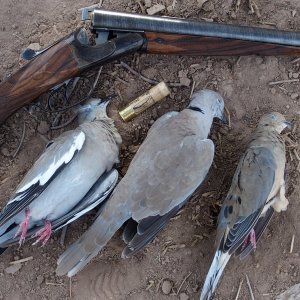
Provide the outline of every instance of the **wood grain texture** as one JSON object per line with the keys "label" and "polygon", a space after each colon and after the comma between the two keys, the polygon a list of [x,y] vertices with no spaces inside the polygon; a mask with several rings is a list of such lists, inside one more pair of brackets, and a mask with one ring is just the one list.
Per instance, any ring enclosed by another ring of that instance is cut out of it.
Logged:
{"label": "wood grain texture", "polygon": [[0,124],[14,112],[23,106],[30,103],[32,101],[50,88],[63,81],[79,74],[79,69],[78,64],[73,54],[72,46],[69,44],[72,40],[72,35],[68,38],[63,40],[51,47],[41,55],[36,57],[23,67],[0,84]]}
{"label": "wood grain texture", "polygon": [[148,41],[146,52],[156,54],[169,54],[192,55],[226,56],[243,55],[251,55],[255,54],[264,55],[281,55],[300,56],[300,47],[288,46],[277,44],[230,39],[210,37],[187,35],[168,34],[152,32],[146,32],[145,34]]}

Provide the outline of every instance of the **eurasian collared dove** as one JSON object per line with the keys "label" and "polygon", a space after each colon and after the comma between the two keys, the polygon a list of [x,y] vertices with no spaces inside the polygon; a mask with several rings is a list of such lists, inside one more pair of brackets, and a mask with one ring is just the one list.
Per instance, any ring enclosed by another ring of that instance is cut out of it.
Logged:
{"label": "eurasian collared dove", "polygon": [[283,140],[280,136],[281,131],[286,127],[290,125],[280,113],[273,112],[265,115],[261,118],[255,131],[252,135],[250,142],[236,169],[230,189],[227,195],[219,215],[216,241],[217,249],[202,290],[200,300],[208,300],[212,295],[223,271],[232,254],[238,255],[243,258],[256,248],[256,242],[261,236],[263,231],[269,222],[275,209],[278,213],[287,209],[288,201],[285,196],[285,182],[284,178],[285,162],[285,145]]}
{"label": "eurasian collared dove", "polygon": [[129,257],[141,249],[153,239],[156,235],[179,210],[204,179],[212,163],[214,155],[214,144],[208,137],[214,116],[223,119],[224,107],[224,101],[218,93],[208,90],[203,90],[193,94],[192,99],[188,107],[179,113],[171,112],[163,116],[155,122],[149,131],[146,138],[133,159],[126,174],[117,186],[109,200],[105,204],[99,216],[85,234],[62,254],[58,261],[57,274],[72,276],[84,267],[107,243],[118,229],[127,221],[123,234],[123,238],[127,245],[122,254],[123,257]]}
{"label": "eurasian collared dove", "polygon": [[34,164],[17,188],[14,194],[0,214],[0,247],[4,248],[19,241],[20,246],[24,241],[26,236],[32,236],[37,237],[37,242],[46,243],[52,232],[75,220],[105,200],[117,183],[118,173],[114,167],[119,161],[119,147],[122,140],[114,125],[113,120],[106,115],[106,107],[109,102],[103,102],[99,99],[92,99],[80,108],[79,120],[80,124],[78,128],[64,133],[47,145],[45,151]]}

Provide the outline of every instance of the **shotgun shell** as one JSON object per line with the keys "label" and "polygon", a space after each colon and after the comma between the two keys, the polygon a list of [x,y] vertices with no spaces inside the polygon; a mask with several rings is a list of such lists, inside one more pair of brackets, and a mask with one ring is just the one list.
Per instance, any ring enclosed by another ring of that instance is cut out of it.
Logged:
{"label": "shotgun shell", "polygon": [[170,94],[170,91],[165,82],[161,82],[155,86],[148,91],[131,102],[129,104],[126,108],[119,112],[120,115],[123,120],[127,122],[128,121],[132,119],[136,116],[164,98]]}

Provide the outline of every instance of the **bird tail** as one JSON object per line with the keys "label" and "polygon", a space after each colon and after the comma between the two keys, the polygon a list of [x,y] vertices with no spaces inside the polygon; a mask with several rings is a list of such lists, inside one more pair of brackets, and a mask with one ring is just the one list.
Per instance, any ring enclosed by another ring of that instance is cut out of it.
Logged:
{"label": "bird tail", "polygon": [[209,300],[211,296],[212,296],[214,292],[225,267],[231,256],[229,253],[223,253],[222,251],[218,250],[215,254],[213,261],[211,265],[208,273],[205,280],[203,288],[201,293],[200,300]]}
{"label": "bird tail", "polygon": [[119,206],[119,210],[108,202],[105,205],[102,212],[88,230],[83,234],[81,238],[71,245],[59,258],[57,263],[58,265],[56,271],[57,275],[62,275],[67,274],[70,278],[87,265],[101,250],[107,243],[111,239],[114,234],[123,224],[129,218],[128,213],[124,213]]}

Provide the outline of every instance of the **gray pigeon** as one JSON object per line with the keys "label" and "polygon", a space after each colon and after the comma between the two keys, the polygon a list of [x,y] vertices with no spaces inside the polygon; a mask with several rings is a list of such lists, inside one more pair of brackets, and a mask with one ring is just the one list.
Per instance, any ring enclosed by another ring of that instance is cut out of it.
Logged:
{"label": "gray pigeon", "polygon": [[217,250],[205,281],[201,295],[199,300],[208,300],[212,295],[227,263],[233,254],[239,255],[241,259],[247,256],[252,250],[256,248],[256,243],[261,236],[264,230],[268,224],[275,210],[279,212],[287,209],[288,201],[285,196],[285,185],[284,174],[286,158],[285,157],[285,145],[283,140],[280,136],[281,131],[286,127],[290,125],[280,113],[273,112],[265,115],[261,118],[248,146],[238,165],[230,188],[219,215],[216,243]]}
{"label": "gray pigeon", "polygon": [[63,253],[58,260],[57,274],[61,275],[66,274],[71,277],[84,267],[107,243],[118,229],[127,221],[123,234],[123,238],[127,245],[122,254],[123,257],[128,257],[136,253],[152,240],[156,235],[180,209],[204,179],[212,163],[214,155],[214,144],[208,137],[214,117],[223,118],[224,108],[224,101],[218,93],[208,90],[203,90],[193,94],[191,102],[187,108],[180,112],[171,112],[163,116],[155,122],[149,131],[146,138],[133,159],[126,174],[117,186],[112,195],[105,204],[98,217],[86,233]]}
{"label": "gray pigeon", "polygon": [[26,175],[5,207],[0,214],[0,248],[4,248],[19,241],[20,246],[24,241],[26,237],[37,237],[36,242],[46,243],[52,232],[75,220],[104,201],[117,183],[118,173],[115,168],[115,164],[119,162],[119,147],[121,143],[121,138],[114,125],[113,120],[108,117],[106,113],[107,102],[103,102],[99,99],[92,99],[80,108],[79,116],[80,126],[74,130],[68,131],[64,133],[47,145],[46,149]]}

